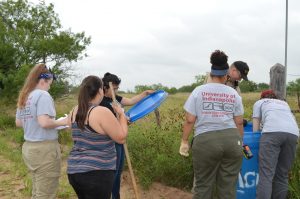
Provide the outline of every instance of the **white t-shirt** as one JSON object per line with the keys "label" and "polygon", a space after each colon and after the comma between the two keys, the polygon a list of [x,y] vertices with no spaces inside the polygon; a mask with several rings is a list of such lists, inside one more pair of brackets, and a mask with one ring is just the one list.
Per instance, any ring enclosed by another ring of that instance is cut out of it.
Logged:
{"label": "white t-shirt", "polygon": [[257,118],[260,119],[263,126],[262,133],[267,132],[284,132],[293,134],[297,136],[299,136],[299,131],[298,126],[288,104],[284,101],[276,99],[271,99],[265,98],[267,99],[262,99],[257,101],[254,105],[253,108],[253,118]]}
{"label": "white t-shirt", "polygon": [[207,83],[207,84],[199,86],[195,88],[184,105],[184,109],[189,113],[197,117],[195,124],[195,136],[205,132],[225,129],[232,128],[237,128],[233,119],[234,116],[239,116],[243,115],[244,111],[243,107],[242,100],[237,91],[230,87],[223,84],[215,83]]}

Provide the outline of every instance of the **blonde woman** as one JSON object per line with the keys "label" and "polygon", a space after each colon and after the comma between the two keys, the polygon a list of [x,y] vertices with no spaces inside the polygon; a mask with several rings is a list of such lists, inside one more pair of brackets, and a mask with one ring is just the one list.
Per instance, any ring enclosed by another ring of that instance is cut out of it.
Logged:
{"label": "blonde woman", "polygon": [[56,114],[53,100],[48,91],[53,81],[54,76],[46,66],[45,64],[38,64],[32,68],[19,95],[17,106],[16,121],[16,126],[24,128],[24,137],[25,141],[22,147],[22,155],[25,163],[32,175],[32,198],[47,199],[57,198],[56,196],[61,168],[61,156],[60,147],[58,141],[58,131],[54,128],[67,124],[67,118],[60,120],[55,120]]}

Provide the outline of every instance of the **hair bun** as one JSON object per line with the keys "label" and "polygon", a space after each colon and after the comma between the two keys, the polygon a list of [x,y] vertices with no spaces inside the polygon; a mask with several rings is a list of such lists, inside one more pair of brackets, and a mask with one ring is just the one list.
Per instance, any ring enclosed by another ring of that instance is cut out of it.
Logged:
{"label": "hair bun", "polygon": [[226,65],[228,60],[228,56],[222,51],[218,50],[215,50],[211,55],[210,59],[210,63],[213,65],[217,66],[221,66]]}
{"label": "hair bun", "polygon": [[110,76],[112,74],[108,72],[107,71],[104,75],[104,77]]}

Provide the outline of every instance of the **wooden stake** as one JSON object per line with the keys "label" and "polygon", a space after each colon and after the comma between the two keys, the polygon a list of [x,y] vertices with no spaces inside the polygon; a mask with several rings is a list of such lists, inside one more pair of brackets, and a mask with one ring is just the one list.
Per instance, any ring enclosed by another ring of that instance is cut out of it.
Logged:
{"label": "wooden stake", "polygon": [[155,109],[154,114],[155,112],[157,126],[160,128],[161,128],[161,124],[160,113],[158,109],[159,108]]}
{"label": "wooden stake", "polygon": [[124,146],[125,154],[129,170],[131,178],[131,179],[133,186],[136,198],[136,199],[140,199],[137,186],[135,178],[133,171],[133,168],[132,167],[130,158],[128,149],[127,144],[125,141]]}
{"label": "wooden stake", "polygon": [[[124,146],[125,154],[129,170],[131,178],[131,179],[133,186],[136,198],[136,199],[140,199],[138,192],[136,181],[134,176],[133,169],[132,167],[130,158],[129,153],[126,142],[122,145]],[[111,91],[112,95],[112,99],[114,103],[119,103],[116,100],[115,94],[114,91],[112,84],[112,82],[109,82],[109,87]],[[119,117],[117,113],[116,116],[117,114],[117,118]]]}

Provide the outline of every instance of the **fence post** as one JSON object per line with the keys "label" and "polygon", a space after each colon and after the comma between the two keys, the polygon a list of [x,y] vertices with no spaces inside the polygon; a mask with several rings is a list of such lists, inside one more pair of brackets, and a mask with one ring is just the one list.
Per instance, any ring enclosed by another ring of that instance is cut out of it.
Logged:
{"label": "fence post", "polygon": [[157,126],[161,128],[161,122],[160,113],[158,109],[159,108],[155,109],[154,113],[155,112]]}
{"label": "fence post", "polygon": [[275,93],[278,99],[286,99],[285,79],[285,67],[282,65],[278,63],[271,67],[270,72],[270,87]]}

